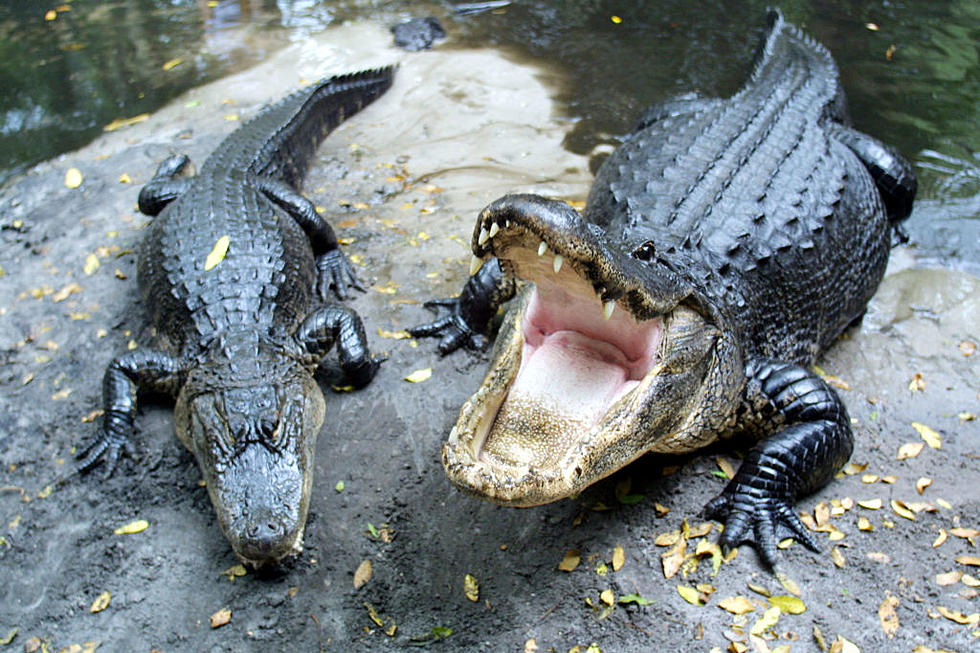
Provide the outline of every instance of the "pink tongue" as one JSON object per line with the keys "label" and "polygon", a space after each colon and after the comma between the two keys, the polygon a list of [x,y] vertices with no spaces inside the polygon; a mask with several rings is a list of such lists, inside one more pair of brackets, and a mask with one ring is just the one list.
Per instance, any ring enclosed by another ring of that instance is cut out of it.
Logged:
{"label": "pink tongue", "polygon": [[548,335],[538,347],[526,346],[522,366],[492,427],[484,447],[485,454],[502,462],[544,466],[556,463],[574,442],[582,438],[605,414],[614,402],[625,392],[629,378],[624,356],[618,348],[573,331],[559,331]]}

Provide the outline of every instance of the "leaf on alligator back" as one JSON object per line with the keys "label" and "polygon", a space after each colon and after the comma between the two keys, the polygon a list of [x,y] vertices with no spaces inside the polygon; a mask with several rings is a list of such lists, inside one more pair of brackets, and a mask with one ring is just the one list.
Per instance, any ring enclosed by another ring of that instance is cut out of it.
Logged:
{"label": "leaf on alligator back", "polygon": [[232,615],[231,609],[226,607],[219,610],[211,615],[210,620],[210,625],[213,630],[229,623]]}
{"label": "leaf on alligator back", "polygon": [[179,57],[168,60],[161,67],[162,70],[167,71],[171,70],[179,65],[183,63],[184,59]]}
{"label": "leaf on alligator back", "polygon": [[91,613],[97,613],[103,611],[109,606],[111,599],[111,593],[108,591],[104,591],[98,595],[91,605],[89,609]]}
{"label": "leaf on alligator back", "polygon": [[212,249],[207,256],[204,265],[204,270],[208,271],[212,269],[225,259],[230,243],[230,237],[226,235],[219,237]]}
{"label": "leaf on alligator back", "polygon": [[898,450],[897,456],[897,460],[903,460],[916,457],[920,454],[924,446],[925,442],[913,442],[901,445]]}
{"label": "leaf on alligator back", "polygon": [[573,549],[566,552],[563,558],[558,565],[559,570],[567,572],[571,572],[577,568],[581,561],[581,555],[578,549]]}
{"label": "leaf on alligator back", "polygon": [[80,187],[83,181],[83,176],[81,172],[78,168],[72,167],[65,172],[64,184],[67,188],[74,189]]}
{"label": "leaf on alligator back", "polygon": [[125,534],[133,534],[141,532],[147,529],[149,525],[148,521],[143,519],[137,519],[121,526],[114,530],[114,534],[120,535]]}
{"label": "leaf on alligator back", "polygon": [[929,426],[916,422],[912,422],[911,425],[920,435],[925,443],[934,449],[941,449],[942,444],[940,434]]}
{"label": "leaf on alligator back", "polygon": [[371,560],[363,560],[354,572],[353,581],[353,588],[358,589],[365,585],[371,578],[373,573],[373,565]]}
{"label": "leaf on alligator back", "polygon": [[432,375],[432,368],[423,368],[415,371],[404,377],[404,380],[413,383],[420,383],[429,379]]}

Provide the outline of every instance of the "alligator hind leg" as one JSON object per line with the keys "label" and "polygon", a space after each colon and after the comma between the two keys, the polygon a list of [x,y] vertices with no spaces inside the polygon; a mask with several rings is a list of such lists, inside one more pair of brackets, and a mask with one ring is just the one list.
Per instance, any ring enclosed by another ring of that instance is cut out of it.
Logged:
{"label": "alligator hind leg", "polygon": [[363,324],[357,313],[347,307],[336,305],[328,305],[315,311],[305,318],[294,334],[294,338],[303,349],[318,363],[336,342],[340,365],[348,381],[355,387],[362,387],[371,381],[384,358],[371,356],[368,347]]}
{"label": "alligator hind leg", "polygon": [[141,189],[138,200],[139,209],[144,215],[155,216],[162,211],[164,207],[184,192],[191,182],[190,178],[194,173],[192,163],[187,155],[182,154],[171,156],[162,162],[151,180]]}
{"label": "alligator hind leg", "polygon": [[267,178],[257,178],[253,182],[270,200],[289,214],[303,229],[310,240],[316,260],[318,275],[318,292],[323,299],[327,298],[329,288],[333,288],[339,299],[346,299],[349,285],[361,291],[365,290],[348,259],[342,251],[332,228],[317,212],[312,202],[285,182]]}
{"label": "alligator hind leg", "polygon": [[711,517],[726,521],[719,543],[726,547],[734,547],[743,542],[752,542],[769,567],[776,567],[778,538],[788,533],[813,550],[818,550],[817,542],[801,522],[792,505],[797,499],[822,487],[849,459],[853,446],[853,438],[846,410],[838,396],[815,374],[799,366],[771,359],[757,359],[749,362],[746,369],[748,380],[745,397],[746,421],[751,424],[777,423],[779,430],[751,449],[735,476],[720,495],[707,504],[705,511]]}
{"label": "alligator hind leg", "polygon": [[904,233],[899,223],[910,215],[914,198],[917,190],[917,180],[911,164],[889,146],[855,129],[834,123],[832,133],[836,139],[854,152],[869,171],[882,198],[890,221],[898,234]]}
{"label": "alligator hind leg", "polygon": [[121,452],[133,456],[134,450],[131,440],[136,409],[137,390],[146,390],[175,395],[184,376],[186,365],[178,359],[162,352],[150,350],[135,350],[120,356],[112,361],[106,371],[103,380],[103,401],[104,413],[101,433],[78,454],[78,469],[83,472],[89,470],[104,458],[106,463],[105,477],[112,475]]}

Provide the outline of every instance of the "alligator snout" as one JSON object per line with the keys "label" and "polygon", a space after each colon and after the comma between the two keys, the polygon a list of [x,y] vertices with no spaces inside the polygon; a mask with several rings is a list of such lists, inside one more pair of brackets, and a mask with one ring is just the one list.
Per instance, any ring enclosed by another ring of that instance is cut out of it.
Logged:
{"label": "alligator snout", "polygon": [[242,535],[238,543],[237,552],[244,558],[250,560],[270,560],[279,559],[290,552],[291,542],[287,536],[288,528],[284,521],[271,515],[267,515],[258,518],[245,526]]}

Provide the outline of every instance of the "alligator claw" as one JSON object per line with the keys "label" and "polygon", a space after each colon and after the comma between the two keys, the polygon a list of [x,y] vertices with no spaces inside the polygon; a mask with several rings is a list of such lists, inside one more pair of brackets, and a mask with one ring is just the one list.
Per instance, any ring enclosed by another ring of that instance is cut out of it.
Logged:
{"label": "alligator claw", "polygon": [[317,282],[318,292],[321,298],[327,299],[331,287],[339,299],[346,299],[348,295],[348,285],[363,292],[365,288],[359,280],[353,267],[346,255],[339,249],[334,249],[324,254],[317,259],[316,264],[318,278]]}
{"label": "alligator claw", "polygon": [[723,492],[709,502],[704,509],[705,516],[724,522],[725,526],[718,543],[726,550],[734,548],[745,542],[752,543],[768,567],[775,569],[778,559],[777,544],[781,535],[794,537],[812,551],[820,552],[819,543],[806,528],[792,507],[793,499],[789,492],[780,492],[760,487],[764,482],[752,484],[752,479],[745,480],[736,475]]}
{"label": "alligator claw", "polygon": [[88,472],[97,465],[101,460],[105,460],[105,469],[103,473],[104,478],[110,478],[115,470],[121,453],[135,459],[136,455],[135,449],[129,439],[121,435],[110,432],[106,432],[94,440],[80,452],[76,456],[78,472]]}
{"label": "alligator claw", "polygon": [[426,301],[424,307],[431,309],[447,308],[449,313],[431,322],[407,329],[413,337],[441,336],[438,347],[440,354],[445,355],[451,353],[464,346],[470,349],[481,349],[486,346],[487,340],[483,334],[475,331],[469,326],[460,313],[460,302],[458,298],[446,298]]}

